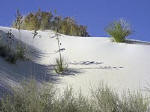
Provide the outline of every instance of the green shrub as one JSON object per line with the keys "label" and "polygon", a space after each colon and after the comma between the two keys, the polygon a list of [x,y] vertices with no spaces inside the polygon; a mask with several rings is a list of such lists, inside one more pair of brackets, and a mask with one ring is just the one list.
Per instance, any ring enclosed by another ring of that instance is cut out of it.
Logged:
{"label": "green shrub", "polygon": [[106,32],[113,37],[114,41],[119,42],[125,42],[126,37],[130,35],[131,33],[132,35],[132,32],[130,26],[126,21],[121,19],[122,20],[116,21],[115,21],[109,25],[108,26],[106,29]]}
{"label": "green shrub", "polygon": [[51,23],[50,22],[53,16],[51,12],[47,12],[39,11],[39,15],[37,12],[38,17],[41,18],[40,23],[40,29],[43,30],[50,29]]}
{"label": "green shrub", "polygon": [[9,95],[5,97],[0,100],[0,112],[149,112],[149,100],[145,99],[141,94],[132,93],[134,94],[129,93],[123,96],[124,97],[119,97],[119,95],[106,86],[101,86],[96,90],[91,92],[93,96],[89,98],[82,95],[81,93],[82,91],[76,95],[75,95],[73,90],[72,88],[68,88],[60,95],[57,90],[53,85],[48,85],[40,87],[38,85],[35,80],[30,80],[32,81],[22,83],[22,84],[21,88],[14,88],[13,91],[13,95]]}
{"label": "green shrub", "polygon": [[59,21],[62,21],[59,23],[60,25],[59,31],[57,32],[68,35],[77,36],[88,37],[89,35],[87,31],[87,27],[82,25],[78,25],[76,21],[72,18],[71,17],[67,17],[65,18]]}
{"label": "green shrub", "polygon": [[29,14],[24,18],[23,27],[28,30],[32,30],[39,29],[40,25],[39,21],[37,17],[34,13],[31,13]]}

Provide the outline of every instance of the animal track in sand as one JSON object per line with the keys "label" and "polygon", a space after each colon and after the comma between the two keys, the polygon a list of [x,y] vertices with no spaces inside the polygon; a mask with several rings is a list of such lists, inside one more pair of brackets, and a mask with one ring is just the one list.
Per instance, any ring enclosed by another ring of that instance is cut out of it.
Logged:
{"label": "animal track in sand", "polygon": [[80,69],[114,69],[118,70],[123,68],[125,67],[120,66],[116,67],[118,66],[111,66],[107,65],[109,66],[103,65],[101,64],[105,64],[103,62],[89,61],[85,61],[75,62],[75,61],[68,64],[77,65],[101,65],[97,67],[82,67],[84,68],[80,67]]}

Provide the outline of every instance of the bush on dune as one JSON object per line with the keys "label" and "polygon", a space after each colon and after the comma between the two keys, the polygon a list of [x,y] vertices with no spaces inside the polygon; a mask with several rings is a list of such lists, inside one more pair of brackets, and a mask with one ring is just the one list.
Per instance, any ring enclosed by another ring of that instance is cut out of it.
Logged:
{"label": "bush on dune", "polygon": [[40,23],[40,29],[43,30],[50,29],[51,24],[50,21],[51,21],[53,16],[51,12],[42,12],[44,11],[40,12],[39,10],[39,15],[37,12],[38,18],[41,18]]}
{"label": "bush on dune", "polygon": [[117,42],[125,42],[126,37],[130,35],[131,33],[132,35],[132,31],[129,24],[124,20],[122,19],[118,20],[120,21],[115,21],[112,23],[107,26],[109,27],[106,27],[106,32],[113,37],[114,41]]}
{"label": "bush on dune", "polygon": [[139,94],[128,94],[120,98],[119,99],[119,95],[106,86],[100,86],[97,90],[93,91],[92,92],[92,97],[90,98],[84,96],[80,93],[77,95],[74,94],[73,89],[69,88],[65,90],[62,94],[62,95],[55,94],[59,92],[57,90],[53,85],[42,87],[44,88],[39,88],[35,80],[23,83],[22,88],[15,88],[12,96],[7,96],[0,100],[0,112],[148,112],[149,105],[149,101],[147,100]]}
{"label": "bush on dune", "polygon": [[[54,15],[50,12],[41,11],[40,8],[38,11],[34,13],[30,13],[22,18],[21,19],[22,23],[21,21],[20,26],[21,29],[30,30],[53,30],[63,34],[75,36],[80,36],[85,37],[89,36],[88,32],[87,31],[87,27],[82,25],[77,24],[77,23],[74,19],[70,17],[66,17],[64,18],[60,16],[56,16]],[[17,28],[18,28],[16,23],[17,23],[18,18],[16,16],[16,20],[13,22],[12,27]],[[21,16],[19,12],[19,17]]]}
{"label": "bush on dune", "polygon": [[23,28],[30,30],[33,30],[37,28],[38,30],[40,25],[38,19],[36,15],[32,13],[29,14],[29,15],[25,17],[23,24]]}

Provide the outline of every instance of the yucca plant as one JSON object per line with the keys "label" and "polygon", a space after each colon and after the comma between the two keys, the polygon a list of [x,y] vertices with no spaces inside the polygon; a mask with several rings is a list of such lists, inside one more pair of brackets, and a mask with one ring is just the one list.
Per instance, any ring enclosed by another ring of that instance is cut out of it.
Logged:
{"label": "yucca plant", "polygon": [[115,42],[125,42],[126,37],[130,35],[131,33],[132,35],[132,31],[130,26],[125,20],[121,19],[119,21],[115,21],[107,26],[106,29],[105,29],[108,34],[112,36]]}
{"label": "yucca plant", "polygon": [[57,41],[58,47],[59,58],[56,58],[55,63],[55,68],[54,69],[56,73],[61,74],[65,71],[66,71],[68,67],[68,63],[67,65],[62,57],[61,52],[61,43],[59,38],[60,34],[58,33],[59,31],[58,27],[55,33],[55,36]]}
{"label": "yucca plant", "polygon": [[54,69],[56,73],[61,74],[65,72],[67,70],[68,66],[65,62],[63,58],[56,58],[55,63],[55,68]]}

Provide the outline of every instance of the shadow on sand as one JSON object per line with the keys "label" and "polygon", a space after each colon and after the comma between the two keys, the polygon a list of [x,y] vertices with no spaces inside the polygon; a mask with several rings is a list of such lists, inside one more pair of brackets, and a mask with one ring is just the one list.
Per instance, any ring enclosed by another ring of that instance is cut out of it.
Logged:
{"label": "shadow on sand", "polygon": [[[22,42],[20,40],[21,44],[24,46],[25,46],[27,51],[26,52],[27,60],[23,61],[17,61],[17,63],[15,64],[11,64],[7,62],[2,58],[0,57],[0,92],[0,96],[5,93],[8,89],[9,88],[16,85],[20,83],[21,81],[26,80],[33,78],[34,79],[40,83],[45,82],[56,83],[60,83],[60,79],[59,75],[55,74],[54,71],[54,65],[44,65],[39,63],[38,60],[42,60],[41,59],[45,54],[41,52],[41,51],[37,49],[32,46],[26,45]],[[61,76],[70,75],[74,75],[80,73],[79,71],[73,69],[69,69]],[[6,37],[6,33],[0,30],[0,33],[2,40],[5,40]],[[19,40],[16,39],[15,42],[19,41]]]}
{"label": "shadow on sand", "polygon": [[150,42],[143,41],[133,40],[128,40],[130,39],[126,40],[126,43],[130,44],[134,44],[145,45],[150,45]]}

